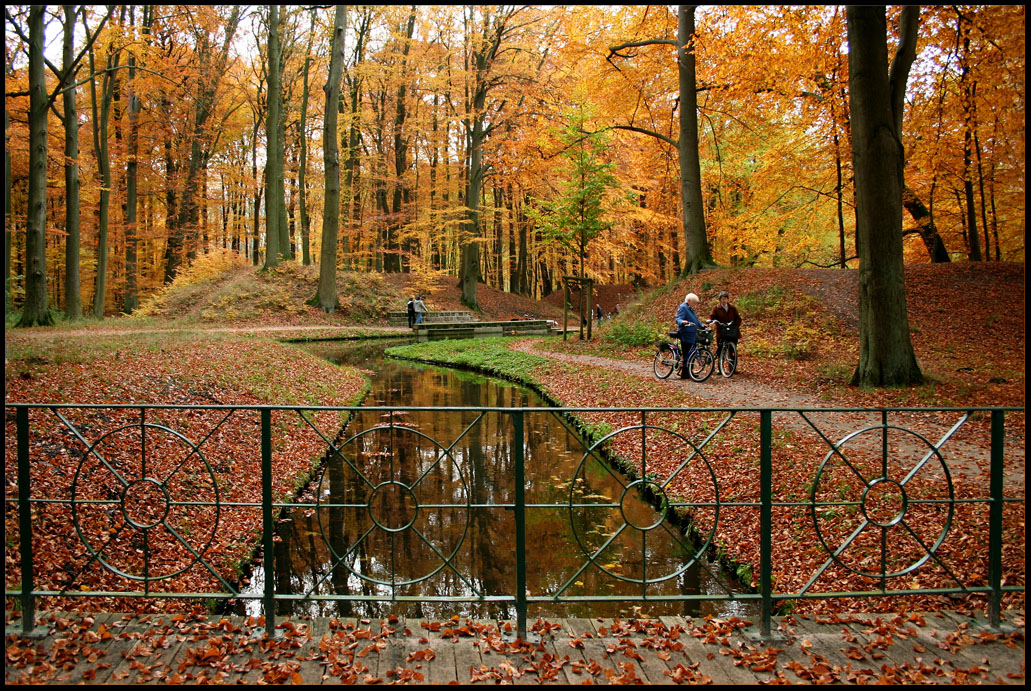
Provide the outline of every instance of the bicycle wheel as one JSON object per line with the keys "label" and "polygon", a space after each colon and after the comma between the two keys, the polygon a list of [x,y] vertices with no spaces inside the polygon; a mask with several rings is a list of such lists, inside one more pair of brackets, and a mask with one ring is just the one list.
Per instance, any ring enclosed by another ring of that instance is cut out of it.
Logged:
{"label": "bicycle wheel", "polygon": [[713,354],[708,349],[696,348],[692,353],[688,362],[688,373],[691,379],[697,382],[702,382],[709,378],[714,371],[715,361]]}
{"label": "bicycle wheel", "polygon": [[738,357],[736,345],[732,342],[726,342],[721,350],[718,364],[721,375],[726,378],[731,377],[736,371],[738,361]]}
{"label": "bicycle wheel", "polygon": [[656,354],[653,363],[653,370],[656,377],[662,379],[668,379],[677,367],[677,358],[671,347],[667,345],[662,345]]}

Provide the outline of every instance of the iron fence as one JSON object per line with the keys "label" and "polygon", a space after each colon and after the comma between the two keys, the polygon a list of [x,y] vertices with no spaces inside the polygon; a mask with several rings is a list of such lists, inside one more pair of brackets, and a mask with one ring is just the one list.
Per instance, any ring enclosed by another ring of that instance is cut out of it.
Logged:
{"label": "iron fence", "polygon": [[[917,409],[434,408],[430,407],[145,406],[6,404],[8,428],[5,440],[7,569],[6,597],[19,601],[26,633],[34,627],[37,598],[179,598],[259,602],[267,630],[274,630],[278,601],[487,602],[515,610],[519,634],[525,637],[528,614],[536,604],[732,600],[758,603],[761,635],[769,636],[776,606],[800,599],[985,594],[991,625],[998,626],[1003,594],[1023,590],[1023,459],[1022,426],[1011,434],[1007,457],[1007,416],[1023,420],[1023,408]],[[582,459],[570,478],[527,478],[525,422],[529,416],[552,416],[583,431]],[[286,583],[275,557],[278,521],[288,509],[314,517],[311,540],[321,543],[329,564],[300,587]],[[547,579],[536,573],[545,544],[528,543],[527,528],[543,512],[561,515],[581,557],[578,567]],[[484,560],[470,557],[470,516],[506,516],[501,531],[514,568],[513,578],[496,582],[477,572]],[[666,588],[689,568],[710,569],[713,556],[738,560],[742,579],[705,593]],[[435,439],[432,431],[406,421],[413,412],[466,416],[469,422],[455,439]],[[381,413],[382,423],[344,432],[344,420],[358,411]],[[487,443],[505,452],[475,471],[469,461]],[[504,480],[505,492],[482,492],[483,467]],[[679,546],[673,561],[649,548],[661,536]],[[244,587],[250,561],[261,590]],[[488,416],[496,416],[490,441],[481,433]],[[671,518],[688,524],[687,535],[671,526]],[[443,579],[458,585],[445,593],[436,585]],[[598,489],[597,476],[606,476],[610,489]]]}

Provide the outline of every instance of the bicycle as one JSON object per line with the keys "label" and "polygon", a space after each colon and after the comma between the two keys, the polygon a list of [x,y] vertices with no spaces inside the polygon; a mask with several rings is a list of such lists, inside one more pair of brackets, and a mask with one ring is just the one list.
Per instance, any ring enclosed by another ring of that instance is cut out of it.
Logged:
{"label": "bicycle", "polygon": [[736,371],[738,363],[738,352],[736,342],[731,340],[732,324],[713,320],[719,330],[719,345],[714,356],[721,375],[725,378],[731,377]]}
{"label": "bicycle", "polygon": [[[698,330],[697,341],[688,356],[687,367],[688,376],[694,381],[702,382],[709,378],[714,370],[715,359],[708,347],[712,339],[712,330],[702,328]],[[678,343],[660,342],[653,363],[653,370],[657,378],[666,379],[670,377],[673,372],[679,370],[682,364],[682,353]],[[672,338],[677,337],[677,332],[671,332],[667,334]]]}

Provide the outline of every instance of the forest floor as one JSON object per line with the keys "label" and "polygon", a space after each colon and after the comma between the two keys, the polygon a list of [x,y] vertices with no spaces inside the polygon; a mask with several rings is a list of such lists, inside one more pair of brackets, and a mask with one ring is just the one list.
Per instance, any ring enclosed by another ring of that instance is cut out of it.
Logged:
{"label": "forest floor", "polygon": [[[847,384],[857,358],[857,272],[830,270],[714,270],[644,293],[625,286],[601,290],[597,301],[619,306],[619,317],[602,321],[593,340],[529,339],[506,341],[508,347],[545,358],[548,365],[537,375],[554,399],[568,406],[774,407],[784,408],[1024,406],[1024,265],[967,263],[945,266],[918,266],[907,269],[908,302],[914,346],[927,382],[910,388],[871,390]],[[408,293],[426,293],[431,309],[460,309],[457,287],[442,276],[341,276],[344,310],[327,316],[303,303],[313,292],[315,274],[289,265],[270,275],[246,267],[216,268],[187,277],[138,316],[43,329],[7,330],[5,337],[5,400],[90,403],[258,404],[265,403],[344,405],[362,393],[361,377],[272,342],[297,338],[371,338],[408,333],[385,326],[385,311],[401,311]],[[651,372],[655,335],[664,332],[685,292],[697,292],[708,306],[720,289],[729,289],[744,318],[740,371],[730,380],[715,374],[705,383],[656,379]],[[799,484],[828,449],[821,433],[834,440],[857,423],[854,414],[814,414],[815,426],[799,416],[777,415],[788,433],[775,439],[778,488]],[[947,446],[958,498],[984,491],[986,419],[976,416]],[[560,305],[532,301],[480,287],[484,319],[561,316]],[[1025,414],[1007,413],[1007,495],[1024,496]],[[974,583],[983,579],[976,566],[984,523],[967,524],[959,516],[951,531],[971,537],[956,551],[946,553]],[[294,462],[277,473],[278,491],[289,492],[289,478],[303,475],[321,444],[316,435],[293,440]],[[714,452],[723,490],[751,492],[749,452],[731,455],[743,459],[739,466],[719,456],[718,442]],[[53,468],[76,455],[66,433],[39,445]],[[926,436],[933,443],[962,413],[907,419],[906,425],[934,427]],[[747,545],[753,524],[729,517],[719,520],[729,544]],[[803,665],[780,663],[799,677],[826,668],[841,681],[848,665],[827,665],[807,657]],[[782,573],[778,583],[791,588],[792,572],[810,568],[803,549],[777,557],[798,567]],[[60,576],[75,556],[52,544],[53,563],[42,571]],[[1023,504],[1018,516],[1007,514],[1007,540],[1023,544]],[[1006,554],[1006,567],[1013,583],[1023,583],[1023,554]],[[239,476],[228,497],[251,490],[255,476],[227,469],[227,477]],[[257,515],[227,512],[223,520],[239,523],[243,535],[259,523]],[[16,487],[12,442],[5,444],[6,487]],[[16,550],[7,549],[5,575],[9,587],[17,582]],[[228,557],[247,559],[243,541],[218,547]],[[983,598],[944,605],[970,614],[982,607]],[[1022,645],[1022,596],[1008,603],[1014,610]],[[13,652],[28,650],[10,637],[7,644],[9,681]],[[17,545],[14,516],[6,516],[8,545]],[[197,417],[188,424],[200,431],[222,424]],[[906,605],[927,612],[943,605],[929,600]],[[219,434],[210,437],[210,446],[240,443]],[[71,473],[43,478],[66,486]],[[747,562],[755,557],[744,548],[731,556]],[[60,647],[42,655],[53,662],[63,655]],[[13,416],[8,416],[5,440],[13,440]],[[748,446],[745,433],[730,444]],[[810,600],[818,609],[833,600]],[[90,425],[89,415],[72,423]],[[209,588],[201,582],[188,590]]]}

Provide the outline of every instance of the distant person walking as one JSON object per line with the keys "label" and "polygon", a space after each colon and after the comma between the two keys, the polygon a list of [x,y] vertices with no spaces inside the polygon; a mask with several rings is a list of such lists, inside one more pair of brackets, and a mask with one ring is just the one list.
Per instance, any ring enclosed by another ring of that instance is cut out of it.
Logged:
{"label": "distant person walking", "polygon": [[420,325],[423,324],[425,314],[429,312],[423,300],[423,295],[417,295],[413,307],[415,313],[416,325]]}
{"label": "distant person walking", "polygon": [[416,322],[416,313],[414,305],[415,301],[415,297],[414,296],[409,299],[407,304],[407,308],[408,328],[413,328]]}
{"label": "distant person walking", "polygon": [[596,304],[596,317],[599,325],[603,317],[603,310],[599,303],[597,306]]}

